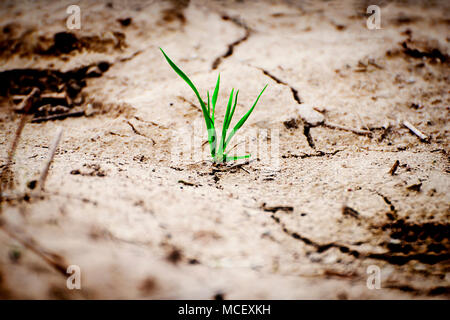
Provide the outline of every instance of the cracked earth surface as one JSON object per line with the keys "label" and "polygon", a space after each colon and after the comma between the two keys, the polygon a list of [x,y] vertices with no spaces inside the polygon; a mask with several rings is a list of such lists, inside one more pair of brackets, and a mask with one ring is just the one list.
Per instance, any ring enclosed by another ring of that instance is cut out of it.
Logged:
{"label": "cracked earth surface", "polygon": [[[66,9],[70,2],[5,2],[0,5],[1,47],[0,156],[3,170],[22,115],[14,99],[38,86],[40,105],[24,128],[9,175],[2,175],[4,193],[0,218],[0,298],[107,299],[111,298],[264,299],[377,299],[448,298],[450,282],[449,201],[449,60],[448,5],[444,0],[425,7],[421,1],[381,3],[382,30],[366,29],[365,1],[313,2],[279,1],[179,1],[79,2],[82,12],[82,29],[70,34],[65,27]],[[242,115],[265,84],[269,85],[252,115],[236,137],[252,152],[260,135],[269,146],[276,144],[276,164],[262,153],[249,163],[216,168],[209,161],[201,111],[191,90],[165,63],[158,47],[162,47],[204,93],[213,90],[218,71],[222,79],[217,110],[219,119],[223,118],[227,95],[231,88],[241,88],[236,118]],[[38,179],[58,126],[64,129],[43,193],[37,197],[32,183]],[[194,131],[202,152],[194,157],[185,154],[173,155],[173,143],[182,133],[173,128]],[[66,290],[67,265],[81,266],[82,290]],[[367,289],[367,267],[374,265],[381,269],[381,290]],[[406,120],[427,136],[423,140],[404,125]]]}

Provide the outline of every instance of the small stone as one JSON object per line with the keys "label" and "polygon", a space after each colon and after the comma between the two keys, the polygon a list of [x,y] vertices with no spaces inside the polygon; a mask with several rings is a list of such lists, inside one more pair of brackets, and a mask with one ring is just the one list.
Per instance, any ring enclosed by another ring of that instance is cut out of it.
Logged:
{"label": "small stone", "polygon": [[289,119],[291,120],[287,120],[283,122],[284,126],[288,129],[290,129],[294,128],[294,129],[298,128],[298,124],[296,119],[294,118]]}
{"label": "small stone", "polygon": [[128,17],[129,18],[119,19],[118,18],[119,23],[123,26],[126,27],[130,25],[132,21],[132,18]]}
{"label": "small stone", "polygon": [[328,264],[332,264],[336,262],[338,257],[336,255],[332,254],[329,254],[331,255],[327,255],[324,259],[323,257],[323,263]]}
{"label": "small stone", "polygon": [[94,108],[93,108],[92,104],[88,103],[84,111],[85,115],[85,116],[89,117],[93,115],[95,112]]}
{"label": "small stone", "polygon": [[418,184],[414,184],[407,187],[407,190],[419,192],[421,191],[422,183],[416,183]]}
{"label": "small stone", "polygon": [[70,110],[69,108],[64,106],[59,105],[57,106],[52,107],[50,111],[48,112],[51,114],[61,114],[69,112]]}
{"label": "small stone", "polygon": [[316,253],[311,253],[309,256],[310,261],[314,263],[320,263],[322,260],[322,258],[320,254]]}
{"label": "small stone", "polygon": [[35,189],[36,185],[37,185],[37,181],[36,180],[32,180],[27,183],[27,187],[32,190]]}
{"label": "small stone", "polygon": [[87,70],[86,75],[89,77],[101,77],[102,73],[102,72],[98,66],[97,65],[93,65],[95,66],[92,66]]}

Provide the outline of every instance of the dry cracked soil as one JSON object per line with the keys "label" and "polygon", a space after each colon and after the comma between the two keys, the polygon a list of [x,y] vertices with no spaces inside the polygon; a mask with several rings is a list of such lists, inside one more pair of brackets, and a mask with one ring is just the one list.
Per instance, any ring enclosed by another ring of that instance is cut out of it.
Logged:
{"label": "dry cracked soil", "polygon": [[[450,23],[448,1],[201,1],[116,1],[2,1],[0,5],[0,163],[1,167],[0,228],[0,298],[63,299],[409,299],[417,298],[446,299],[450,297],[449,187]],[[230,88],[241,88],[235,117],[243,116],[265,84],[269,84],[253,113],[234,139],[240,152],[252,152],[252,158],[223,165],[211,164],[201,109],[192,91],[165,62],[159,46],[189,75],[204,97],[213,90],[218,72],[222,78],[217,110],[217,124],[220,129]],[[69,265],[81,268],[81,290],[68,290],[66,285]],[[81,29],[68,30],[68,6],[76,3],[80,9]],[[381,29],[367,27],[369,3],[379,5]],[[46,180],[41,175],[53,150],[54,156]],[[53,141],[62,127],[62,137],[54,150]],[[372,288],[380,275],[380,289]]]}

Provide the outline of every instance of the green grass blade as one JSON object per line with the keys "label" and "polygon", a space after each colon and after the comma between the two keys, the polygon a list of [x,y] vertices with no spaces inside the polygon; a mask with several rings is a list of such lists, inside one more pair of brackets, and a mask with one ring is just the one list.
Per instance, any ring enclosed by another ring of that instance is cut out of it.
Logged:
{"label": "green grass blade", "polygon": [[[227,131],[228,129],[234,114],[237,103],[238,95],[239,91],[238,89],[235,97],[235,99],[234,104],[230,114],[228,118],[227,127]],[[225,145],[224,148],[226,147]]]}
{"label": "green grass blade", "polygon": [[230,157],[226,156],[225,158],[225,162],[229,161],[233,161],[241,159],[245,159],[251,157],[251,154],[247,154],[249,155],[241,156],[232,156]]}
{"label": "green grass blade", "polygon": [[215,108],[218,96],[220,80],[220,74],[219,72],[218,78],[216,84],[216,86],[213,93],[212,100],[212,120],[214,123],[215,113]]}
{"label": "green grass blade", "polygon": [[228,127],[227,128],[227,123],[229,123],[229,118],[231,110],[233,100],[234,92],[234,87],[231,91],[229,98],[225,115],[223,123],[221,141],[220,140],[219,151],[219,157],[222,153],[223,154],[226,136],[227,131]]}
{"label": "green grass blade", "polygon": [[211,118],[209,114],[206,106],[194,84],[192,82],[182,70],[178,68],[165,53],[161,47],[160,49],[164,56],[167,61],[172,68],[191,88],[193,90],[199,101],[203,114],[208,133],[208,141],[210,145],[211,155],[214,159],[216,148],[216,134],[214,126],[214,123]]}
{"label": "green grass blade", "polygon": [[239,130],[246,121],[254,109],[260,97],[267,87],[267,84],[262,90],[258,96],[256,100],[251,108],[239,121],[235,126],[231,132],[226,140],[225,147],[228,145],[231,139],[237,131],[238,130]]}
{"label": "green grass blade", "polygon": [[[189,85],[196,95],[204,112],[207,116],[206,108],[205,104],[200,95],[194,84],[192,82],[182,70],[178,68],[175,63],[172,62],[170,58],[166,55],[164,51],[160,48],[161,51],[169,64],[180,77]],[[209,120],[207,122],[211,123],[211,120],[208,114],[208,117],[205,117],[205,120]]]}
{"label": "green grass blade", "polygon": [[[225,152],[226,147],[236,132],[241,128],[255,108],[262,94],[268,86],[266,85],[261,91],[250,110],[241,118],[227,137],[228,130],[236,108],[239,90],[238,89],[234,97],[234,87],[231,91],[223,123],[222,134],[219,144],[218,152],[216,152],[217,142],[217,133],[215,127],[215,107],[217,102],[220,83],[220,73],[219,73],[214,91],[211,99],[209,92],[207,90],[207,102],[203,101],[197,89],[193,83],[188,77],[165,53],[161,47],[160,49],[165,58],[174,71],[189,85],[196,95],[201,107],[208,133],[208,141],[210,146],[212,159],[216,162],[223,162],[249,158],[250,154],[242,156],[228,156]],[[233,102],[233,96],[234,98],[234,105]]]}
{"label": "green grass blade", "polygon": [[209,116],[210,114],[210,98],[209,91],[207,91],[207,99],[208,97],[207,105],[207,109]]}

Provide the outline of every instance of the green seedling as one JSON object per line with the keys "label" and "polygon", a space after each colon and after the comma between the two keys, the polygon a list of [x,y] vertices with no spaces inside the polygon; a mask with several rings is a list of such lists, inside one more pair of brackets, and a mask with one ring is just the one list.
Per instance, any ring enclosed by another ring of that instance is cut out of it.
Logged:
{"label": "green seedling", "polygon": [[209,91],[207,91],[207,103],[204,102],[195,86],[183,71],[177,67],[161,48],[160,49],[168,63],[181,78],[189,85],[196,95],[201,107],[208,134],[208,141],[210,146],[211,156],[215,163],[223,163],[240,159],[248,158],[252,155],[248,154],[243,156],[228,156],[226,153],[226,149],[235,133],[242,127],[254,109],[260,97],[266,88],[267,84],[261,91],[253,105],[249,110],[237,123],[227,136],[228,131],[232,118],[234,114],[237,102],[239,89],[234,96],[234,87],[231,91],[228,102],[223,124],[221,138],[217,147],[217,136],[215,126],[215,109],[217,101],[220,81],[220,73],[219,73],[214,91],[211,99],[210,97]]}

